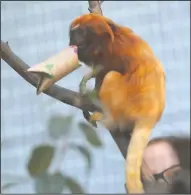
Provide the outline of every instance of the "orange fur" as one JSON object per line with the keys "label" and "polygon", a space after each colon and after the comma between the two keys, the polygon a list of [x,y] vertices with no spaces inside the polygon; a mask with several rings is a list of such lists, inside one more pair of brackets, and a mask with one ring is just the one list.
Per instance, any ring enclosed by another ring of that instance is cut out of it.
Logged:
{"label": "orange fur", "polygon": [[[94,66],[100,65],[103,66],[103,71],[96,76],[96,88],[98,92],[98,97],[100,101],[107,110],[110,116],[99,115],[97,112],[92,115],[91,120],[100,120],[110,131],[114,131],[111,126],[117,125],[119,132],[128,129],[128,123],[134,121],[132,136],[126,159],[126,174],[127,186],[129,193],[143,193],[143,188],[140,177],[140,171],[142,160],[144,150],[149,140],[149,137],[152,129],[159,120],[163,112],[165,105],[165,75],[161,64],[152,51],[148,44],[137,35],[130,29],[119,25],[109,19],[99,15],[93,14],[87,14],[82,16],[81,16],[73,21],[70,28],[78,27],[82,29],[90,29],[94,34],[90,44],[89,49],[79,52],[79,56],[83,55],[82,59],[86,64],[90,64]],[[87,32],[84,41],[88,40],[88,34]]]}

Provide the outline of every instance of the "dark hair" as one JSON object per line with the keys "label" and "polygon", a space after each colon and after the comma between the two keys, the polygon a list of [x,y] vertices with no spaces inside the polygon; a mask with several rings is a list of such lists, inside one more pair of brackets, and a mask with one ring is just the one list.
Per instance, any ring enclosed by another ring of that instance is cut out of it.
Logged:
{"label": "dark hair", "polygon": [[160,184],[162,183],[159,183],[143,181],[145,188],[146,193],[162,193],[181,194],[190,194],[190,145],[190,138],[188,137],[179,137],[172,136],[168,137],[161,137],[152,139],[149,143],[149,145],[160,142],[161,141],[170,143],[177,154],[178,158],[179,158],[180,164],[182,169],[176,171],[173,177],[173,180],[171,185],[167,185],[166,183]]}

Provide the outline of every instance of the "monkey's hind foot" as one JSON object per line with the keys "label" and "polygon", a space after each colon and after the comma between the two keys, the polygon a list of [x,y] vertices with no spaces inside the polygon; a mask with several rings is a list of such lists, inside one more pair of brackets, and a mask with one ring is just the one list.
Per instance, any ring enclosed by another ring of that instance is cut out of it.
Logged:
{"label": "monkey's hind foot", "polygon": [[90,124],[96,128],[97,128],[97,126],[96,121],[94,121],[90,122],[90,120],[91,114],[87,111],[83,111],[83,115],[84,117]]}
{"label": "monkey's hind foot", "polygon": [[90,123],[94,121],[99,121],[103,120],[103,114],[99,112],[94,112],[92,113],[94,114],[90,115],[89,120]]}

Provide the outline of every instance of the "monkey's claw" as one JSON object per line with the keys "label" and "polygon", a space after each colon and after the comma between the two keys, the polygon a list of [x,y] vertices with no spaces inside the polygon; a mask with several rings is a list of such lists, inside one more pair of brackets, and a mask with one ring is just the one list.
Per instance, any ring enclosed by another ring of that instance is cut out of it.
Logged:
{"label": "monkey's claw", "polygon": [[103,119],[103,114],[99,112],[95,112],[90,116],[89,121],[91,122],[95,121],[99,121]]}
{"label": "monkey's claw", "polygon": [[95,127],[97,128],[97,126],[96,121],[94,121],[90,122],[90,118],[91,116],[89,112],[85,111],[83,111],[83,115],[86,120]]}

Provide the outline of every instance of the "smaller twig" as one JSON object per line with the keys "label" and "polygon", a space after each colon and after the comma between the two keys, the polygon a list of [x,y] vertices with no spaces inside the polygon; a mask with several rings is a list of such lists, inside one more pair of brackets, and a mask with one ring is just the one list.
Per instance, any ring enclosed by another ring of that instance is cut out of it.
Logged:
{"label": "smaller twig", "polygon": [[101,7],[101,5],[103,1],[89,1],[91,0],[87,1],[89,2],[89,8],[88,9],[90,13],[94,13],[98,14],[103,15]]}

